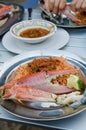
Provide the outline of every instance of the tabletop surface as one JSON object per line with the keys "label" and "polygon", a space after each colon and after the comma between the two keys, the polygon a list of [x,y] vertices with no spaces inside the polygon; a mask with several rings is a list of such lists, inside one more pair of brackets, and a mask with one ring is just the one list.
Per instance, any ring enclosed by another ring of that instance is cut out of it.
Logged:
{"label": "tabletop surface", "polygon": [[[50,128],[48,127],[53,128],[61,130],[85,130],[86,128],[86,110],[85,110],[79,114],[76,115],[72,117],[70,117],[66,119],[57,120],[53,121],[34,121],[22,119],[18,117],[14,116],[7,112],[0,106],[0,119],[2,120],[6,120],[15,121],[16,118],[16,122],[18,122],[30,124],[44,127],[48,128]],[[81,28],[83,29],[66,29],[68,32],[70,36],[70,40],[69,42],[65,47],[60,50],[63,50],[68,51],[78,55],[79,56],[85,61],[86,61],[86,28]],[[0,69],[3,64],[3,63],[7,61],[14,56],[16,56],[16,54],[14,54],[5,49],[2,44],[2,36],[0,39]],[[32,18],[37,18],[41,19],[40,12],[41,12],[40,9],[34,9],[32,13]],[[27,19],[27,10],[25,10],[24,18],[23,18],[24,20]]]}

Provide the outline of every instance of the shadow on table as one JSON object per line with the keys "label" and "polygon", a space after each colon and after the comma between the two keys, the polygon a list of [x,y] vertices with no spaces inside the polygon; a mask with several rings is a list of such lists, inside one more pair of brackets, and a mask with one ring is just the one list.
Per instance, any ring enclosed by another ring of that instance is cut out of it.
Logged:
{"label": "shadow on table", "polygon": [[21,124],[9,122],[4,121],[0,121],[0,130],[51,130],[49,127],[49,129],[37,127],[28,125]]}

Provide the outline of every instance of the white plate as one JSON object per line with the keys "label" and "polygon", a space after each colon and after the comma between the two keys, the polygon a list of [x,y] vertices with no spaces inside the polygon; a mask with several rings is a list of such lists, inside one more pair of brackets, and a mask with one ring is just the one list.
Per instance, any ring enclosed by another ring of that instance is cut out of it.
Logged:
{"label": "white plate", "polygon": [[[46,110],[44,111],[31,109],[24,107],[14,103],[15,102],[11,102],[7,101],[6,102],[5,101],[3,105],[2,103],[3,108],[10,113],[18,117],[20,117],[26,119],[37,120],[35,121],[39,120],[43,121],[56,120],[70,117],[71,116],[75,115],[86,109],[86,105],[85,104],[83,105],[80,104],[80,107],[78,106],[76,106],[80,108],[73,109],[70,108],[72,107],[67,106],[64,109],[62,108],[54,110],[56,111],[52,110],[48,111]],[[82,60],[76,55],[72,54],[72,53],[60,50],[54,51],[56,50],[44,50],[40,51],[32,51],[26,52],[20,55],[18,55],[14,57],[9,61],[8,61],[4,64],[1,72],[0,73],[0,84],[4,84],[10,72],[13,72],[15,68],[21,64],[26,62],[32,59],[33,58],[37,57],[36,56],[40,57],[41,56],[63,56],[67,58],[68,57],[74,58],[78,60],[83,62],[83,60]],[[69,112],[63,110],[68,109]],[[71,111],[72,110],[74,111]]]}
{"label": "white plate", "polygon": [[69,36],[68,32],[66,30],[59,28],[57,28],[57,30],[56,34],[52,37],[48,39],[41,43],[32,45],[33,44],[29,44],[22,42],[21,41],[16,39],[12,36],[11,36],[10,32],[7,32],[4,36],[2,40],[2,43],[5,48],[9,51],[14,53],[19,54],[23,52],[37,50],[41,50],[46,49],[44,50],[49,49],[59,49],[66,45],[68,42],[70,37]]}

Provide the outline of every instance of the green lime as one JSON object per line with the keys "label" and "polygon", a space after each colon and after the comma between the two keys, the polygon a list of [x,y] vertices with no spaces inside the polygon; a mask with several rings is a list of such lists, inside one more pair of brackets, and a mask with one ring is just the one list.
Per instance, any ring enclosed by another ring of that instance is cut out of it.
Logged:
{"label": "green lime", "polygon": [[83,86],[82,82],[79,76],[74,75],[70,75],[70,76],[67,80],[67,86],[70,88],[75,88],[76,90],[80,90],[84,87]]}

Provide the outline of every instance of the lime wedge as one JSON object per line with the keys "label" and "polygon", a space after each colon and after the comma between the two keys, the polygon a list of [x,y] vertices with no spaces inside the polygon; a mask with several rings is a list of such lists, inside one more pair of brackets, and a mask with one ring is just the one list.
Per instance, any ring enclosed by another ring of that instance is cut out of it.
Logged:
{"label": "lime wedge", "polygon": [[80,77],[79,77],[75,75],[70,75],[70,76],[67,80],[67,86],[70,88],[75,88],[77,90],[81,90],[83,87],[82,81],[81,81]]}

